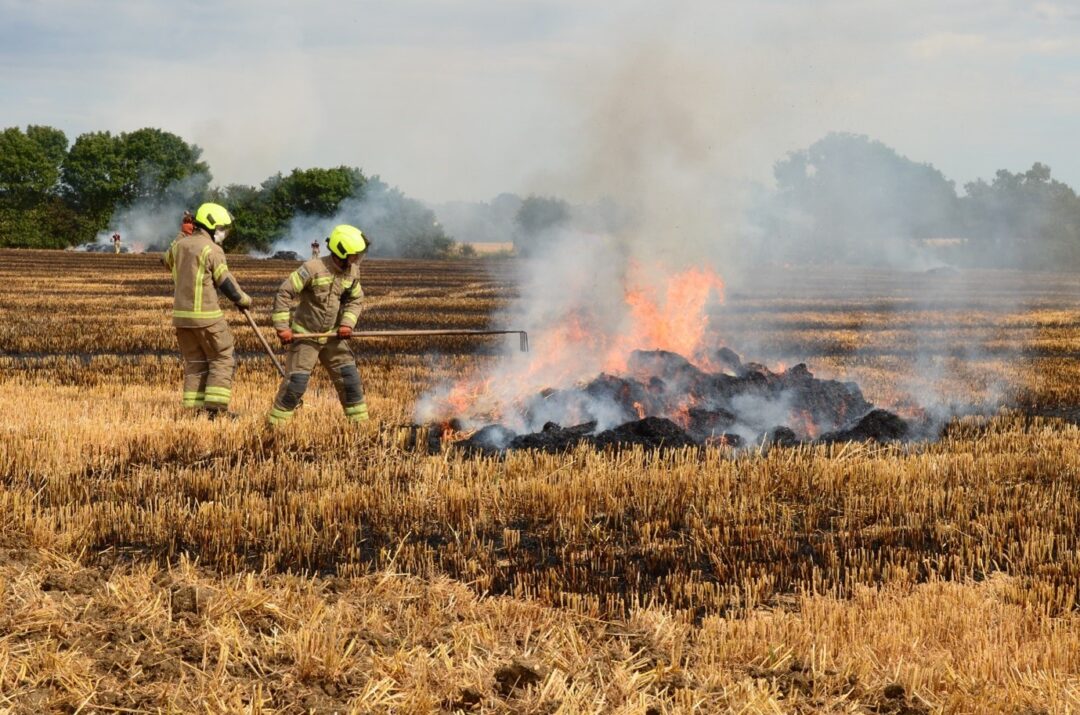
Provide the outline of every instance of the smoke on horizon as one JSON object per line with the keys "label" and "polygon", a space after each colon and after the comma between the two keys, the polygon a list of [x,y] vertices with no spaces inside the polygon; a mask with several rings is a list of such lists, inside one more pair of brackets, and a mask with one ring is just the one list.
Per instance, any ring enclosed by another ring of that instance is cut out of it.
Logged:
{"label": "smoke on horizon", "polygon": [[210,182],[210,177],[204,173],[196,173],[170,183],[162,193],[154,198],[141,198],[126,206],[116,207],[109,221],[108,228],[97,233],[93,246],[111,246],[113,233],[120,233],[123,247],[132,252],[159,251],[164,250],[179,232],[184,210],[195,210],[200,197],[204,195]]}
{"label": "smoke on horizon", "polygon": [[[519,296],[496,322],[529,331],[536,354],[509,355],[474,380],[439,386],[418,403],[415,416],[422,422],[473,415],[473,428],[496,416],[514,428],[538,429],[549,415],[520,415],[514,411],[526,395],[593,377],[609,367],[607,348],[672,349],[653,333],[642,332],[639,344],[624,344],[638,319],[631,298],[645,286],[656,287],[655,308],[660,314],[670,307],[672,291],[663,289],[691,269],[714,273],[736,290],[762,266],[777,267],[791,261],[875,266],[898,272],[922,272],[944,264],[924,242],[949,235],[956,226],[948,221],[953,185],[931,166],[912,162],[881,145],[854,135],[831,135],[805,152],[793,152],[776,163],[776,190],[745,180],[744,157],[757,154],[758,124],[775,121],[786,110],[767,86],[772,79],[765,70],[753,76],[708,67],[668,47],[643,45],[619,59],[602,83],[589,87],[593,104],[589,123],[582,129],[573,166],[555,180],[569,195],[609,199],[623,210],[624,219],[615,231],[588,232],[568,221],[537,237],[535,250],[518,263]],[[696,307],[705,326],[700,339],[724,344],[720,290]],[[752,361],[779,357],[768,345],[729,345]],[[933,364],[943,380],[949,366],[929,353],[915,355],[916,364]],[[939,398],[924,380],[917,392],[924,407],[934,407]],[[778,405],[748,406],[765,414]],[[568,325],[578,339],[567,340]]]}
{"label": "smoke on horizon", "polygon": [[416,200],[405,196],[399,189],[389,186],[377,177],[371,177],[356,194],[343,200],[332,216],[320,216],[298,213],[290,220],[282,238],[274,242],[268,253],[291,250],[301,256],[308,256],[312,242],[323,243],[335,225],[349,224],[360,228],[372,241],[371,255],[378,257],[436,258],[446,254],[453,248],[453,241],[445,232],[432,211]]}

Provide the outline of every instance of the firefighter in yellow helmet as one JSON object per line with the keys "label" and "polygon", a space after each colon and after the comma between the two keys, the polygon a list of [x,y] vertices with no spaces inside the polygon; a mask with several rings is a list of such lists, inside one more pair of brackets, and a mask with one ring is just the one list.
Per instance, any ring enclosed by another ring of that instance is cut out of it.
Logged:
{"label": "firefighter in yellow helmet", "polygon": [[234,371],[233,338],[218,301],[218,293],[222,294],[243,310],[249,308],[253,301],[240,287],[229,271],[221,245],[232,225],[233,218],[224,207],[214,203],[203,203],[194,214],[194,229],[190,235],[181,234],[173,241],[161,260],[172,272],[174,287],[173,321],[184,364],[183,403],[185,407],[205,410],[211,418],[228,410]]}
{"label": "firefighter in yellow helmet", "polygon": [[[281,384],[267,418],[271,425],[288,422],[303,397],[316,362],[321,362],[330,375],[348,420],[358,422],[368,420],[368,411],[355,358],[347,343],[358,318],[363,293],[359,279],[359,262],[372,243],[357,227],[340,225],[333,229],[327,241],[330,255],[306,261],[281,284],[273,303],[272,322],[279,338],[288,348],[285,371],[286,377]],[[304,338],[305,333],[335,332],[336,338]]]}

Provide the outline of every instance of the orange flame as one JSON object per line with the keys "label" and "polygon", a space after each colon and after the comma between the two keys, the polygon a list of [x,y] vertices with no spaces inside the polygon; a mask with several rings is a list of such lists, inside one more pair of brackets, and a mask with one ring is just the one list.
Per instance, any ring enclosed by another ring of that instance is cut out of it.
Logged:
{"label": "orange flame", "polygon": [[628,356],[635,349],[672,351],[686,356],[693,355],[701,346],[708,320],[705,308],[711,294],[714,290],[719,300],[723,301],[724,285],[718,274],[708,269],[692,268],[670,277],[662,292],[657,285],[648,283],[641,268],[632,264],[630,272],[630,285],[626,291],[625,297],[629,310],[629,329],[614,340],[607,350],[604,369],[610,372],[625,372]]}
{"label": "orange flame", "polygon": [[[527,362],[514,369],[500,371],[498,381],[490,377],[462,380],[453,385],[448,393],[438,398],[437,413],[444,419],[486,411],[480,404],[494,395],[502,407],[530,396],[545,388],[591,378],[599,371],[615,374],[625,373],[629,356],[633,350],[667,350],[691,357],[704,346],[708,317],[705,309],[713,294],[722,302],[724,293],[724,283],[716,272],[702,268],[692,268],[652,282],[640,265],[630,264],[623,296],[627,307],[623,329],[601,323],[601,316],[584,307],[563,316],[555,323],[534,330]],[[645,406],[635,405],[640,417],[646,416]],[[497,419],[499,414],[487,414]]]}

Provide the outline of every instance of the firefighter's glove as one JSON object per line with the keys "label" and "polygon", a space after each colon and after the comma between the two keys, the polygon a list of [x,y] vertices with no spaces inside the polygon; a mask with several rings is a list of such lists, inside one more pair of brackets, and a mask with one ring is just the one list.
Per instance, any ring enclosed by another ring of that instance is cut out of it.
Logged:
{"label": "firefighter's glove", "polygon": [[289,345],[293,340],[293,331],[289,328],[285,328],[277,331],[277,335],[282,344]]}
{"label": "firefighter's glove", "polygon": [[345,325],[340,325],[337,331],[338,338],[343,339],[349,339],[351,336],[353,331],[352,327]]}
{"label": "firefighter's glove", "polygon": [[239,300],[236,303],[237,307],[243,310],[247,310],[251,307],[253,302],[251,297],[245,293],[241,293]]}

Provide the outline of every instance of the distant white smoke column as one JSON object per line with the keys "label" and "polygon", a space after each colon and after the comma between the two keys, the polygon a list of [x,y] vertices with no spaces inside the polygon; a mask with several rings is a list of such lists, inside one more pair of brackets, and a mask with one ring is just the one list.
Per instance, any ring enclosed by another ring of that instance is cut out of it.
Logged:
{"label": "distant white smoke column", "polygon": [[95,239],[95,244],[112,247],[112,234],[119,233],[123,247],[132,252],[140,252],[148,250],[164,250],[180,231],[180,224],[185,210],[194,210],[195,197],[202,194],[209,182],[209,177],[204,174],[195,174],[171,183],[158,198],[137,200],[128,206],[117,208],[110,219],[108,228],[98,233]]}
{"label": "distant white smoke column", "polygon": [[395,257],[409,254],[410,240],[430,235],[440,230],[434,214],[420,203],[405,196],[398,190],[373,177],[363,187],[358,195],[343,200],[332,216],[319,216],[307,214],[294,215],[280,240],[275,241],[269,253],[288,250],[303,256],[309,255],[311,242],[322,242],[336,225],[345,224],[356,226],[372,238],[374,255],[381,257]]}

